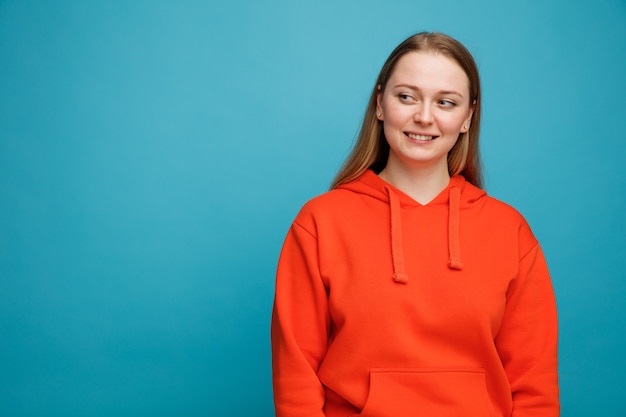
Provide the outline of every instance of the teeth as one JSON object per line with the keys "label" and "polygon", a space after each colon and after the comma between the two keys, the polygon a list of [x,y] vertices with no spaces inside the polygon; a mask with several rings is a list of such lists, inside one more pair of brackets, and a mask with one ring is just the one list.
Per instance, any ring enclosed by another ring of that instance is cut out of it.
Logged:
{"label": "teeth", "polygon": [[408,133],[407,135],[411,138],[415,140],[424,141],[429,141],[434,139],[434,136],[417,135],[417,134]]}

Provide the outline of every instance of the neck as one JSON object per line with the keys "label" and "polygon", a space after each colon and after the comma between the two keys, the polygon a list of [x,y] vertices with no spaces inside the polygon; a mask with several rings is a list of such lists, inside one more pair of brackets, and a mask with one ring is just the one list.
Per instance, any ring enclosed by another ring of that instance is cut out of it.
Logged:
{"label": "neck", "polygon": [[409,196],[421,204],[425,205],[431,201],[442,191],[447,187],[450,181],[447,165],[443,166],[426,167],[414,168],[388,163],[386,167],[380,172],[379,176],[385,181]]}

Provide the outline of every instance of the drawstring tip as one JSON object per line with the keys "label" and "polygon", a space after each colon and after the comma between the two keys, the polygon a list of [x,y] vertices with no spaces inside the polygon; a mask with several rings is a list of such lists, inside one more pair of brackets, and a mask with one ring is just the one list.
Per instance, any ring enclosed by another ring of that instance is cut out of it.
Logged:
{"label": "drawstring tip", "polygon": [[408,277],[406,274],[398,273],[394,273],[393,275],[393,279],[395,282],[404,284],[408,283]]}
{"label": "drawstring tip", "polygon": [[448,264],[448,266],[452,269],[458,270],[462,270],[463,268],[463,264],[461,260],[456,258],[450,258]]}

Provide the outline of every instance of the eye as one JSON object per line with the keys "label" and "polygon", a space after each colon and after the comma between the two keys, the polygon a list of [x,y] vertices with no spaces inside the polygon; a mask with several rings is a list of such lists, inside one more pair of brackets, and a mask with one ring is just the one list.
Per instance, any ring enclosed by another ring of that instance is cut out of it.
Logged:
{"label": "eye", "polygon": [[399,100],[405,102],[414,102],[415,100],[415,99],[412,95],[405,93],[399,93],[398,96]]}
{"label": "eye", "polygon": [[440,100],[439,101],[439,105],[446,108],[451,108],[456,106],[456,104],[454,101],[446,99],[442,99]]}

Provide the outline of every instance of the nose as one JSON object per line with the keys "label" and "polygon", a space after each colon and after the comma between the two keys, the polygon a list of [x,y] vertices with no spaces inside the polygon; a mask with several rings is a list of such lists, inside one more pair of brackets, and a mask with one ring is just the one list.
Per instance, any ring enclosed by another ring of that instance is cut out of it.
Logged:
{"label": "nose", "polygon": [[414,121],[419,124],[426,125],[433,123],[433,115],[430,106],[426,103],[421,103],[416,109],[414,115]]}

